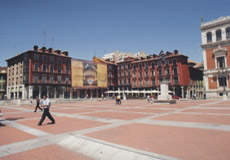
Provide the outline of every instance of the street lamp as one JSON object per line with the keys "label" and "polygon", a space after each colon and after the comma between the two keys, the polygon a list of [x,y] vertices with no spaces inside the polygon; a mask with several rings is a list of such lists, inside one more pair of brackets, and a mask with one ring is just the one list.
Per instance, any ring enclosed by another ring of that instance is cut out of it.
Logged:
{"label": "street lamp", "polygon": [[[227,100],[227,93],[225,87],[226,85],[227,87],[228,73],[229,75],[227,68],[225,71],[225,67],[220,67],[221,71],[218,71],[218,79],[219,77],[222,78],[223,90],[223,100]],[[220,85],[220,80],[219,83]]]}

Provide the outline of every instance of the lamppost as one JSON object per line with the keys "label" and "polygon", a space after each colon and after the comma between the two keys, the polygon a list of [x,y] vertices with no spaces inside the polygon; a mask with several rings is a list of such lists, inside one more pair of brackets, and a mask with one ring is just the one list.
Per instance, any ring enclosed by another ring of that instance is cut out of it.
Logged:
{"label": "lamppost", "polygon": [[219,83],[220,85],[220,81],[219,77],[222,78],[223,92],[223,100],[227,100],[227,94],[225,86],[227,86],[228,79],[228,75],[229,73],[227,69],[228,68],[222,67],[220,67],[221,71],[218,71],[218,75]]}

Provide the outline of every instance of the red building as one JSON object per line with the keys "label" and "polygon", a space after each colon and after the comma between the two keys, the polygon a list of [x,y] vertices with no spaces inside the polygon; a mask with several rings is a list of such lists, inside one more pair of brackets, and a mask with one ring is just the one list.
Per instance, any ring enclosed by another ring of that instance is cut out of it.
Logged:
{"label": "red building", "polygon": [[38,46],[34,46],[33,50],[27,51],[16,56],[6,60],[8,65],[8,75],[7,92],[8,98],[15,99],[19,98],[26,99],[30,97],[34,98],[37,96],[41,97],[46,94],[50,98],[57,98],[62,97],[69,98],[71,95],[71,57],[69,57],[67,51],[53,50],[52,48],[46,49],[46,47],[38,48]]}
{"label": "red building", "polygon": [[166,55],[162,52],[158,55],[153,54],[144,58],[136,59],[132,57],[125,58],[124,62],[117,63],[118,67],[118,87],[121,90],[159,90],[161,82],[166,81],[169,83],[169,89],[173,91],[178,96],[184,97],[186,94],[187,87],[190,81],[190,77],[188,61],[188,57],[180,54],[175,49],[174,53],[167,52]]}

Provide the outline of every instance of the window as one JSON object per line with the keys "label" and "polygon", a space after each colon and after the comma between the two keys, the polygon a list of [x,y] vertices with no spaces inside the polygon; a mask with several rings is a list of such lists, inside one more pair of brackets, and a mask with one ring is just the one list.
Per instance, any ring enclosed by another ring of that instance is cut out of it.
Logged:
{"label": "window", "polygon": [[222,77],[218,77],[219,83],[219,87],[222,87],[227,86],[226,80],[226,76],[220,76]]}
{"label": "window", "polygon": [[120,81],[120,85],[122,85],[121,80],[120,78],[119,83]]}
{"label": "window", "polygon": [[128,72],[128,76],[130,76],[130,69]]}
{"label": "window", "polygon": [[216,41],[221,41],[222,40],[221,31],[222,30],[217,30],[216,33]]}
{"label": "window", "polygon": [[212,41],[212,34],[213,33],[209,32],[206,34],[207,38],[207,43],[211,43]]}
{"label": "window", "polygon": [[112,76],[111,72],[110,71],[108,76],[109,76],[110,79]]}
{"label": "window", "polygon": [[39,55],[38,54],[34,54],[34,61],[38,62],[39,60]]}
{"label": "window", "polygon": [[141,79],[142,77],[142,72],[139,72],[140,76]]}
{"label": "window", "polygon": [[152,70],[152,76],[155,76],[155,72],[156,71]]}
{"label": "window", "polygon": [[170,77],[167,77],[166,80],[167,83],[170,84],[171,84],[171,82]]}
{"label": "window", "polygon": [[126,65],[124,64],[123,64],[123,68],[124,70]]}
{"label": "window", "polygon": [[34,71],[39,71],[39,64],[34,64]]}
{"label": "window", "polygon": [[130,77],[128,80],[128,85],[132,84],[131,83]]}
{"label": "window", "polygon": [[147,78],[145,81],[145,86],[148,87],[149,86],[149,82]]}
{"label": "window", "polygon": [[124,85],[126,85],[126,79],[124,79]]}
{"label": "window", "polygon": [[133,75],[133,77],[136,77],[136,72],[134,70]]}
{"label": "window", "polygon": [[50,83],[54,83],[54,76],[52,75],[50,75]]}
{"label": "window", "polygon": [[227,28],[226,29],[226,39],[230,39],[230,27],[229,27]]}
{"label": "window", "polygon": [[58,84],[61,84],[62,82],[62,76],[60,75],[58,75],[57,79],[58,77],[57,81],[58,79]]}
{"label": "window", "polygon": [[163,78],[159,78],[159,83],[163,82]]}
{"label": "window", "polygon": [[58,73],[61,73],[62,71],[62,66],[58,66]]}
{"label": "window", "polygon": [[38,83],[39,77],[38,79],[38,74],[34,74],[34,83]]}
{"label": "window", "polygon": [[166,71],[166,75],[170,75],[170,71],[169,68],[166,68],[165,73]]}
{"label": "window", "polygon": [[169,64],[169,60],[167,60],[169,59],[165,60],[165,65],[168,66]]}
{"label": "window", "polygon": [[54,63],[54,56],[50,56],[50,63]]}
{"label": "window", "polygon": [[44,55],[43,54],[42,59],[43,62],[47,62],[47,57],[48,56]]}
{"label": "window", "polygon": [[151,64],[153,70],[155,67],[155,63],[153,62]]}
{"label": "window", "polygon": [[162,76],[162,70],[160,68],[158,72],[159,76]]}
{"label": "window", "polygon": [[223,57],[217,57],[217,68],[221,68],[225,67],[225,58]]}
{"label": "window", "polygon": [[162,61],[157,61],[158,68],[159,67],[160,67],[162,63],[160,62]]}
{"label": "window", "polygon": [[145,62],[145,69],[148,69],[148,64],[149,63]]}
{"label": "window", "polygon": [[43,72],[47,72],[47,65],[45,64],[43,64]]}
{"label": "window", "polygon": [[139,86],[142,87],[142,79],[140,79],[139,82]]}
{"label": "window", "polygon": [[45,74],[43,74],[42,77],[42,82],[45,83],[46,83],[47,79],[47,75]]}
{"label": "window", "polygon": [[69,59],[65,59],[66,65],[69,65],[70,64],[70,60]]}
{"label": "window", "polygon": [[50,72],[53,73],[54,71],[54,65],[50,65]]}
{"label": "window", "polygon": [[145,72],[145,77],[148,77],[148,71]]}
{"label": "window", "polygon": [[132,80],[134,81],[134,87],[136,87],[136,80]]}
{"label": "window", "polygon": [[179,82],[178,81],[178,77],[175,77],[173,78],[174,84],[178,84]]}
{"label": "window", "polygon": [[135,72],[136,68],[135,63],[133,66],[133,69]]}
{"label": "window", "polygon": [[155,86],[156,84],[155,79],[152,79],[152,86]]}
{"label": "window", "polygon": [[66,66],[66,74],[69,74],[70,70],[68,66]]}
{"label": "window", "polygon": [[70,77],[65,77],[65,81],[67,85],[68,84],[70,83]]}
{"label": "window", "polygon": [[126,72],[123,72],[124,78],[126,76]]}
{"label": "window", "polygon": [[142,68],[142,64],[140,62],[139,66],[139,70],[143,69]]}
{"label": "window", "polygon": [[178,68],[173,68],[173,74],[176,75],[178,74],[177,69]]}
{"label": "window", "polygon": [[174,66],[175,65],[177,64],[177,59],[174,58],[172,61]]}
{"label": "window", "polygon": [[62,58],[60,57],[58,57],[57,62],[58,64],[62,64]]}

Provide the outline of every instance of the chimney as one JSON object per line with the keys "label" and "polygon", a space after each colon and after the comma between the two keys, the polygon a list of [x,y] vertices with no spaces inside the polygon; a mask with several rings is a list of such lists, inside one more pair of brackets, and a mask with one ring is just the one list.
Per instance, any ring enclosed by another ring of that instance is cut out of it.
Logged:
{"label": "chimney", "polygon": [[59,50],[54,50],[55,53],[59,55],[61,54],[61,51]]}
{"label": "chimney", "polygon": [[68,56],[68,51],[63,51],[62,54],[66,56]]}
{"label": "chimney", "polygon": [[178,50],[174,50],[174,54],[177,55],[178,54]]}
{"label": "chimney", "polygon": [[48,53],[52,53],[52,50],[54,49],[50,48],[48,49]]}
{"label": "chimney", "polygon": [[34,45],[33,49],[35,50],[33,51],[38,51],[38,46],[36,45]]}
{"label": "chimney", "polygon": [[43,47],[41,48],[42,52],[46,52],[46,47]]}

